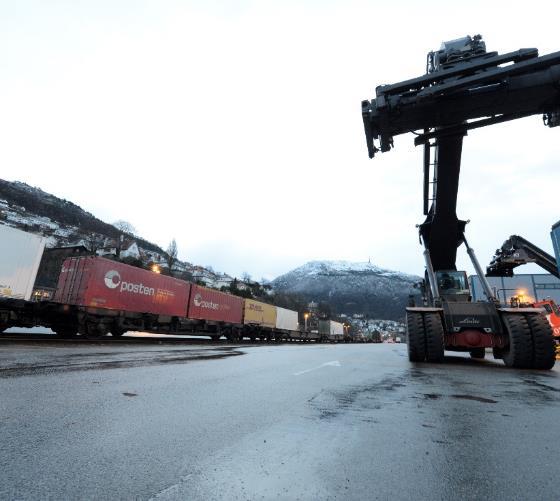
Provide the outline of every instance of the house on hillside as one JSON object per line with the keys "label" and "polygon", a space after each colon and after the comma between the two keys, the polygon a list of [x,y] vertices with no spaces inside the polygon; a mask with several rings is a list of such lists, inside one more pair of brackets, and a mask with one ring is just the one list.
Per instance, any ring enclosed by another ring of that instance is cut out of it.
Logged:
{"label": "house on hillside", "polygon": [[140,259],[144,262],[146,263],[151,262],[159,264],[164,264],[165,260],[162,255],[158,253],[153,251],[149,251],[141,248],[140,251]]}
{"label": "house on hillside", "polygon": [[138,245],[135,241],[130,242],[123,242],[120,252],[120,259],[127,258],[140,259],[141,254]]}
{"label": "house on hillside", "polygon": [[96,254],[101,257],[109,257],[116,256],[117,254],[117,247],[113,246],[105,246],[98,249],[97,248]]}
{"label": "house on hillside", "polygon": [[194,266],[192,273],[194,281],[199,281],[210,287],[214,287],[218,277],[217,274],[201,266]]}
{"label": "house on hillside", "polygon": [[175,275],[175,273],[179,274],[188,271],[189,267],[188,263],[183,262],[178,260],[176,260],[173,264],[171,272],[172,271]]}
{"label": "house on hillside", "polygon": [[225,274],[217,274],[217,277],[214,283],[214,287],[218,289],[225,287],[229,288],[232,282],[233,282],[233,278],[230,276],[224,273]]}

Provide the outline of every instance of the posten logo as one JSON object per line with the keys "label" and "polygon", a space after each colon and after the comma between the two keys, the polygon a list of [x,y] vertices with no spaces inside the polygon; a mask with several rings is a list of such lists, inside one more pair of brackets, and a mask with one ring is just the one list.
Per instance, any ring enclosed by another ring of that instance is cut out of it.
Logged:
{"label": "posten logo", "polygon": [[220,305],[209,300],[207,301],[202,299],[202,294],[198,293],[193,297],[193,302],[196,307],[205,308],[214,310],[218,310]]}
{"label": "posten logo", "polygon": [[105,283],[106,286],[111,289],[114,289],[118,287],[121,281],[121,278],[119,273],[115,270],[112,270],[107,272],[104,279]]}
{"label": "posten logo", "polygon": [[143,295],[151,296],[155,296],[155,289],[152,287],[148,287],[141,283],[135,283],[129,282],[122,280],[120,275],[118,271],[114,270],[109,270],[106,274],[104,278],[105,285],[110,289],[115,289],[119,288],[119,292],[124,292]]}

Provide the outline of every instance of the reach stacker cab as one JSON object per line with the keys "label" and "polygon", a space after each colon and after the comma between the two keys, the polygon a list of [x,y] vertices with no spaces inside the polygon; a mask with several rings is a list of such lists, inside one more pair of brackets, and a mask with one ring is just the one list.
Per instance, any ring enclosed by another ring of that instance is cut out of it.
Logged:
{"label": "reach stacker cab", "polygon": [[[493,348],[494,358],[502,358],[507,366],[520,368],[549,369],[554,365],[555,355],[551,327],[540,311],[533,308],[507,308],[499,305],[465,236],[466,221],[458,219],[456,211],[463,139],[470,130],[542,113],[544,124],[549,127],[560,126],[560,52],[539,57],[537,49],[524,49],[501,55],[496,52],[488,52],[480,34],[442,43],[440,50],[428,53],[425,75],[394,84],[377,86],[375,99],[362,101],[362,115],[369,156],[392,149],[394,136],[410,132],[416,133],[415,144],[424,146],[423,165],[424,221],[419,227],[420,241],[423,246],[426,269],[422,305],[408,306],[407,311],[408,349],[410,361],[441,362],[446,350],[469,352],[474,358],[484,358],[486,348]],[[456,268],[456,249],[464,244],[483,287],[486,300],[473,302],[464,273]]]}

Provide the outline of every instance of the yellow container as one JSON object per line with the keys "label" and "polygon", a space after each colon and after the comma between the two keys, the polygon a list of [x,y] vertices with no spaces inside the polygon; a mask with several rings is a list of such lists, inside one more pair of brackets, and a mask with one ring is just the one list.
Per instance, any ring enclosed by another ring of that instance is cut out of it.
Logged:
{"label": "yellow container", "polygon": [[276,324],[276,307],[268,304],[253,300],[245,299],[244,318],[244,324],[261,325],[259,326],[274,328]]}

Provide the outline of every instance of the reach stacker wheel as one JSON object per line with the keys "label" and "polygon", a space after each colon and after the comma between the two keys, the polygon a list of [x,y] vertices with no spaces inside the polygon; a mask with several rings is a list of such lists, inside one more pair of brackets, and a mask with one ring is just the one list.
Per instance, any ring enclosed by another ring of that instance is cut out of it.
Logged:
{"label": "reach stacker wheel", "polygon": [[439,313],[424,313],[424,321],[426,340],[426,358],[427,362],[436,363],[442,362],[444,358],[444,331],[442,319]]}
{"label": "reach stacker wheel", "polygon": [[508,367],[525,369],[532,368],[533,362],[533,346],[531,330],[527,321],[526,317],[521,314],[513,313],[506,313],[501,316],[509,338],[509,346],[501,352],[504,363]]}
{"label": "reach stacker wheel", "polygon": [[424,328],[424,322],[422,313],[418,312],[406,312],[407,324],[407,339],[408,357],[411,362],[423,362],[426,357],[426,338]]}
{"label": "reach stacker wheel", "polygon": [[552,329],[546,318],[540,314],[527,314],[525,317],[531,332],[533,344],[533,360],[532,369],[549,370],[555,365],[555,344]]}

